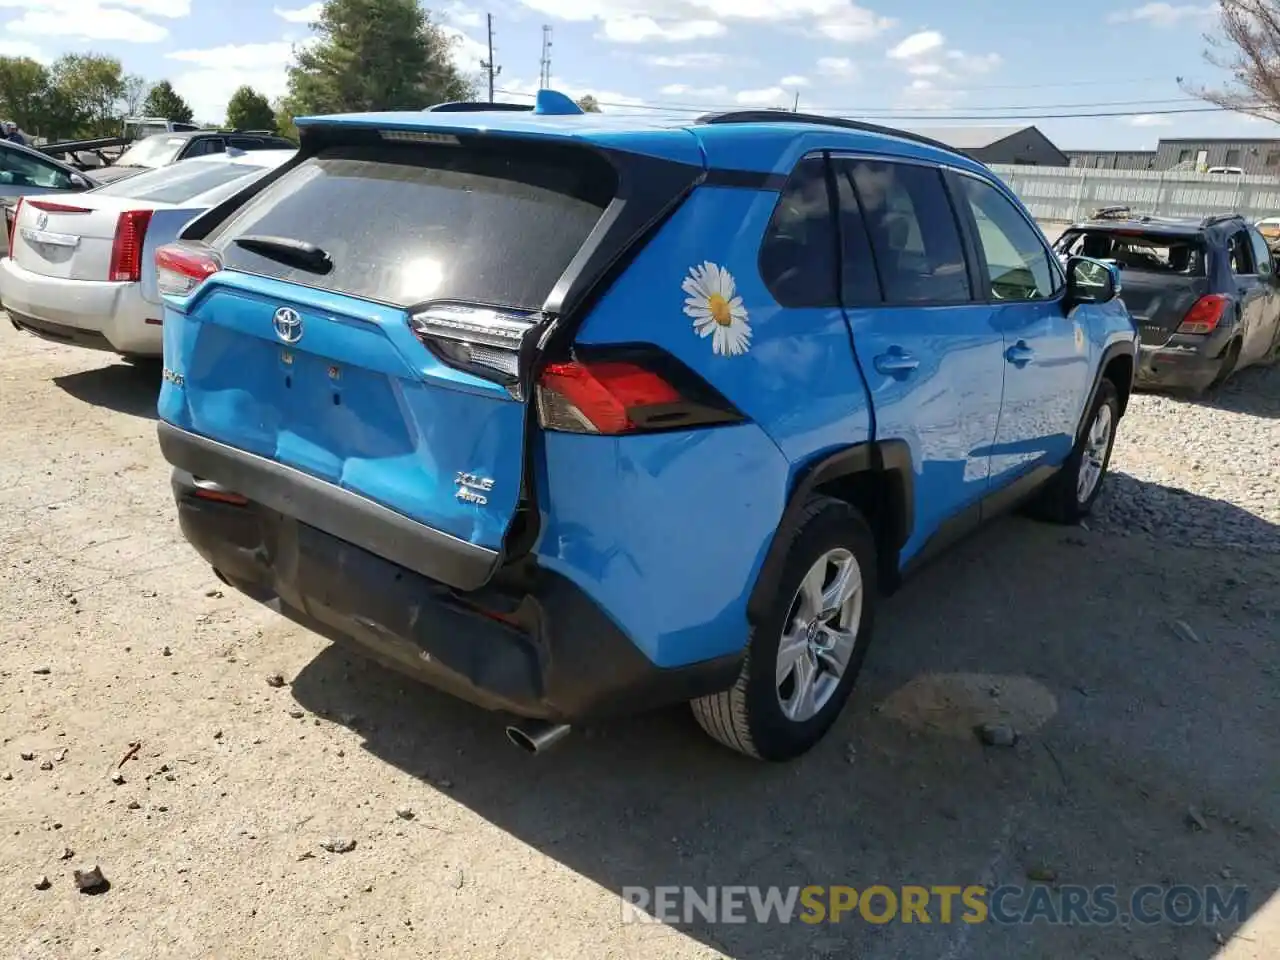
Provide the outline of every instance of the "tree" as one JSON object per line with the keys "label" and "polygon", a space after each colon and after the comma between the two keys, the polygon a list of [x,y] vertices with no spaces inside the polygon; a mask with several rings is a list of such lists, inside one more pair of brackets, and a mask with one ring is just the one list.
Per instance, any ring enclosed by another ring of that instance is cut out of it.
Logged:
{"label": "tree", "polygon": [[1223,108],[1280,123],[1280,2],[1276,0],[1219,0],[1219,23],[1222,36],[1206,36],[1205,60],[1231,74],[1231,80],[1221,87],[1211,88],[1189,84],[1178,78],[1179,85],[1188,92]]}
{"label": "tree", "polygon": [[193,111],[187,102],[177,94],[168,80],[161,80],[152,87],[147,96],[142,108],[145,115],[149,116],[162,117],[168,120],[183,123],[192,123]]}
{"label": "tree", "polygon": [[291,102],[286,98],[279,98],[272,104],[274,115],[274,125],[279,134],[295,141],[298,141],[298,130],[292,119],[299,114]]}
{"label": "tree", "polygon": [[48,101],[51,85],[50,73],[43,65],[32,59],[24,57],[0,57],[0,116],[15,121],[24,132],[35,132],[43,127],[47,121],[44,111]]}
{"label": "tree", "polygon": [[149,89],[148,81],[143,77],[131,74],[124,77],[122,98],[124,103],[125,116],[137,116],[142,105],[148,95]]}
{"label": "tree", "polygon": [[599,103],[593,95],[587,94],[580,98],[576,102],[580,109],[587,113],[595,113],[602,112]]}
{"label": "tree", "polygon": [[245,85],[240,87],[232,94],[226,109],[226,124],[233,129],[276,130],[276,117],[275,112],[267,98],[249,86]]}
{"label": "tree", "polygon": [[121,62],[116,58],[89,53],[85,54],[66,54],[53,63],[51,70],[52,84],[61,92],[80,119],[81,132],[87,136],[108,136],[119,132],[119,108],[125,92],[125,82]]}
{"label": "tree", "polygon": [[295,115],[394,109],[414,109],[445,101],[473,99],[475,85],[461,74],[450,56],[454,40],[427,16],[415,0],[325,0],[318,20],[311,28],[319,35],[317,44],[295,50],[295,63],[289,67],[289,100]]}

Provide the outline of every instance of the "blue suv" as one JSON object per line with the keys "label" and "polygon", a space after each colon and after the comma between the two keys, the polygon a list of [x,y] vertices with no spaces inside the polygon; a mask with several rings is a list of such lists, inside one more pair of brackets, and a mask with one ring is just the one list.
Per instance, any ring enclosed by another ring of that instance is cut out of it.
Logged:
{"label": "blue suv", "polygon": [[298,157],[193,222],[156,259],[166,303],[159,435],[185,536],[224,581],[301,624],[472,703],[512,715],[510,738],[536,752],[581,724],[687,701],[706,732],[735,750],[770,761],[797,757],[820,740],[843,708],[867,651],[877,599],[933,553],[1003,510],[1025,503],[1051,520],[1075,522],[1094,504],[1132,385],[1138,338],[1111,266],[1080,257],[1061,264],[1018,200],[984,166],[937,142],[869,124],[798,114],[752,111],[655,124],[582,112],[546,90],[528,112],[452,103],[447,110],[301,118]]}

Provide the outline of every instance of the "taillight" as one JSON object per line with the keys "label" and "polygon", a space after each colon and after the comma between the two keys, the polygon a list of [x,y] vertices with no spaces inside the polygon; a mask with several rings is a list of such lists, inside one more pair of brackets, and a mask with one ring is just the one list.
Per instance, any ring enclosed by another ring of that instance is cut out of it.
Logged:
{"label": "taillight", "polygon": [[503,383],[514,391],[518,382],[520,349],[525,335],[538,321],[538,314],[456,304],[436,304],[410,317],[410,327],[421,342],[447,363]]}
{"label": "taillight", "polygon": [[156,251],[155,260],[157,271],[157,288],[161,294],[185,296],[191,293],[210,276],[218,272],[222,266],[221,260],[216,252],[202,244],[192,244],[179,242],[162,246]]}
{"label": "taillight", "polygon": [[14,256],[14,242],[17,222],[22,208],[24,198],[19,198],[17,205],[13,208],[11,214],[8,215],[10,219],[7,225],[8,237],[8,249],[10,257]]}
{"label": "taillight", "polygon": [[146,233],[152,214],[151,210],[122,211],[118,217],[112,248],[109,272],[110,281],[129,282],[138,282],[141,278],[141,256]]}
{"label": "taillight", "polygon": [[551,431],[613,435],[739,422],[743,416],[692,373],[664,354],[652,352],[548,364],[540,376],[535,393],[540,426]]}
{"label": "taillight", "polygon": [[59,203],[51,201],[30,199],[26,201],[30,206],[38,210],[49,213],[74,214],[83,214],[93,212],[88,208],[78,206]]}
{"label": "taillight", "polygon": [[1208,334],[1214,331],[1218,325],[1229,302],[1229,297],[1219,294],[1210,294],[1201,297],[1188,311],[1176,332],[1180,334]]}

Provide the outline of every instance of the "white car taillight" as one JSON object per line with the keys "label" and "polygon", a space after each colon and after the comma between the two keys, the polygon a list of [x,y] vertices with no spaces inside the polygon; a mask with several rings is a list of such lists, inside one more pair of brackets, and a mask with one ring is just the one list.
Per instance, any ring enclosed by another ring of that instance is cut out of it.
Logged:
{"label": "white car taillight", "polygon": [[122,211],[118,217],[112,248],[109,270],[109,280],[119,282],[138,282],[141,278],[141,258],[146,232],[152,216],[152,210]]}
{"label": "white car taillight", "polygon": [[209,277],[218,272],[222,266],[220,258],[215,251],[201,244],[189,244],[180,242],[162,246],[156,252],[157,286],[159,293],[180,296],[188,296]]}

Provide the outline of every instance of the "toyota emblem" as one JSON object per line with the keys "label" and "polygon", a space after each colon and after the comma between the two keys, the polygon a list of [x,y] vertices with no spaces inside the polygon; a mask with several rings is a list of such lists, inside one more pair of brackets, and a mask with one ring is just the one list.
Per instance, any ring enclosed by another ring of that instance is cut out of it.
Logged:
{"label": "toyota emblem", "polygon": [[298,342],[302,336],[303,328],[302,319],[296,311],[287,307],[277,309],[273,317],[273,327],[279,339],[286,343],[292,344]]}

